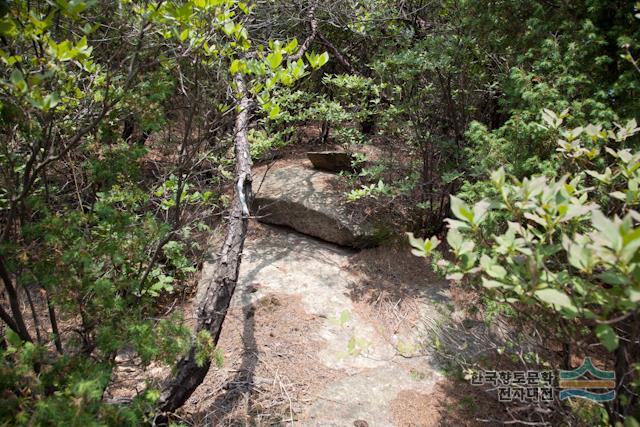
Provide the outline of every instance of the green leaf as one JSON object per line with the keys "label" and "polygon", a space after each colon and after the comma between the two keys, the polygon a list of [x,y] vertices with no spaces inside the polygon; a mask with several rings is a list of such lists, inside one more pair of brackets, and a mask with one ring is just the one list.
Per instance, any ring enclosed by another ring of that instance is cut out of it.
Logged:
{"label": "green leaf", "polygon": [[325,52],[319,56],[317,60],[317,68],[321,67],[327,63],[329,59],[329,55],[328,52]]}
{"label": "green leaf", "polygon": [[480,263],[485,272],[493,279],[503,280],[507,275],[507,270],[500,265],[496,263],[497,262],[486,255],[483,255],[480,260]]}
{"label": "green leaf", "polygon": [[292,72],[294,79],[298,79],[302,78],[305,74],[306,66],[302,60],[303,59],[299,59],[296,63],[295,67],[294,67]]}
{"label": "green leaf", "polygon": [[482,277],[482,286],[488,289],[503,288],[510,288],[510,286],[501,282],[495,280],[491,280],[484,277]]}
{"label": "green leaf", "polygon": [[273,105],[269,112],[269,119],[273,119],[277,118],[280,112],[280,108],[277,104],[273,104]]}
{"label": "green leaf", "polygon": [[535,296],[542,301],[564,308],[567,308],[575,311],[576,309],[568,295],[561,291],[557,289],[551,288],[544,288],[546,289],[541,289],[535,292]]}
{"label": "green leaf", "polygon": [[486,218],[490,208],[491,204],[487,199],[484,199],[474,205],[473,210],[473,215],[472,220],[475,225],[480,225]]}
{"label": "green leaf", "polygon": [[267,56],[266,60],[271,69],[274,70],[278,68],[281,64],[283,59],[283,55],[280,51],[276,51]]}
{"label": "green leaf", "polygon": [[295,38],[294,38],[286,45],[284,49],[288,54],[292,54],[297,49],[298,45],[298,40]]}
{"label": "green leaf", "polygon": [[595,331],[596,335],[600,341],[605,347],[608,351],[612,352],[618,347],[619,343],[619,339],[613,328],[609,325],[604,324],[600,324],[596,326]]}
{"label": "green leaf", "polygon": [[[625,420],[624,427],[640,427],[640,422],[637,421],[633,416],[627,415],[625,418]],[[640,18],[640,15],[636,15],[636,17]]]}
{"label": "green leaf", "polygon": [[592,223],[595,228],[602,233],[603,237],[609,242],[609,247],[617,251],[622,248],[622,238],[620,234],[617,226],[614,222],[610,220],[599,210],[594,210],[592,214]]}
{"label": "green leaf", "polygon": [[455,273],[450,273],[446,275],[446,279],[448,280],[455,281],[460,281],[464,278],[464,274],[460,272],[453,272]]}
{"label": "green leaf", "polygon": [[11,73],[10,76],[10,82],[15,85],[17,86],[19,83],[24,81],[24,76],[22,72],[17,68],[14,68]]}
{"label": "green leaf", "polygon": [[577,217],[585,215],[591,211],[593,207],[583,205],[575,204],[571,204],[567,206],[567,207],[563,217],[563,221],[568,221]]}
{"label": "green leaf", "polygon": [[223,27],[223,30],[226,34],[230,36],[234,31],[235,27],[235,24],[233,23],[234,22],[230,20],[226,22]]}
{"label": "green leaf", "polygon": [[499,189],[505,182],[505,171],[503,167],[501,167],[495,171],[491,173],[491,180]]}
{"label": "green leaf", "polygon": [[463,237],[461,233],[456,228],[452,228],[448,231],[447,236],[447,241],[448,243],[454,251],[458,251],[461,247],[463,242]]}
{"label": "green leaf", "polygon": [[0,20],[0,35],[4,36],[5,37],[14,37],[17,33],[17,29],[15,24],[12,19],[7,18],[3,18],[5,19]]}
{"label": "green leaf", "polygon": [[547,124],[549,128],[556,129],[562,124],[562,118],[557,115],[554,111],[547,109],[543,109],[542,116],[543,119]]}
{"label": "green leaf", "polygon": [[[464,271],[468,271],[474,268],[475,264],[477,260],[477,253],[470,251],[461,252],[458,258],[459,260],[460,266]],[[470,247],[472,248],[473,242],[465,242],[461,251],[466,249],[465,246],[467,246],[466,243],[470,243]]]}
{"label": "green leaf", "polygon": [[612,285],[625,285],[630,283],[629,279],[623,275],[615,271],[606,271],[598,275],[599,278],[606,283]]}
{"label": "green leaf", "polygon": [[451,195],[450,197],[451,201],[451,209],[454,215],[461,220],[468,222],[472,222],[474,217],[473,213],[466,204],[466,203],[459,198],[455,196]]}
{"label": "green leaf", "polygon": [[234,60],[233,60],[230,66],[229,72],[233,75],[238,73],[243,72],[243,71],[245,67],[245,63],[241,60],[236,59]]}
{"label": "green leaf", "polygon": [[240,9],[241,9],[244,14],[249,15],[250,11],[250,9],[246,4],[242,2],[238,2],[237,4]]}
{"label": "green leaf", "polygon": [[425,241],[424,246],[424,251],[426,254],[430,254],[440,243],[440,241],[436,236],[432,236],[430,239]]}
{"label": "green leaf", "polygon": [[44,101],[44,107],[45,111],[56,107],[60,102],[60,98],[58,94],[54,92],[45,96]]}
{"label": "green leaf", "polygon": [[425,241],[422,239],[416,238],[413,233],[407,231],[406,235],[408,236],[410,245],[414,248],[412,251],[413,255],[421,257],[427,256],[426,255],[424,251],[424,245]]}

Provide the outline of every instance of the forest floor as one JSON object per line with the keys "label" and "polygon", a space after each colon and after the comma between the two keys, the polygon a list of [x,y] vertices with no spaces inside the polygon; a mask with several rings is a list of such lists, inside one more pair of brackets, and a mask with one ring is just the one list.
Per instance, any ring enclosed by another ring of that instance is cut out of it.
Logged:
{"label": "forest floor", "polygon": [[[484,393],[449,372],[446,364],[439,362],[433,348],[437,325],[447,317],[452,305],[447,283],[431,273],[425,260],[412,256],[406,245],[400,242],[390,242],[374,249],[354,250],[334,245],[283,227],[267,225],[252,221],[244,250],[239,280],[219,343],[225,359],[223,366],[211,369],[206,379],[183,408],[182,417],[192,425],[405,426],[476,425],[478,415],[501,411]],[[203,267],[201,283],[205,282],[214,265],[208,262]],[[308,161],[290,158],[275,163],[289,164]],[[214,250],[218,236],[213,236],[210,249]]]}
{"label": "forest floor", "polygon": [[[484,322],[467,318],[465,306],[476,306],[478,296],[454,287],[434,274],[426,260],[412,255],[404,236],[398,236],[375,248],[356,250],[320,240],[285,227],[269,225],[251,220],[243,254],[239,278],[218,346],[225,356],[221,367],[212,366],[204,381],[177,414],[185,425],[246,426],[336,426],[377,427],[487,426],[487,418],[499,418],[505,411],[490,391],[469,384],[456,364],[442,354],[442,344],[461,352],[489,347]],[[158,383],[169,375],[170,367],[153,364],[142,372],[137,356],[130,351],[122,351],[115,360],[118,364],[105,396],[110,399],[128,399],[145,388],[147,380]],[[312,168],[305,154],[308,150],[329,148],[306,144],[289,147],[254,169],[254,176],[288,167]],[[198,288],[202,290],[213,270],[215,257],[225,230],[217,228],[209,234],[206,260],[201,269]],[[166,312],[182,312],[187,323],[192,323],[196,302],[195,282],[179,296],[175,295]],[[390,223],[403,218],[401,204],[388,206]],[[367,158],[374,161],[389,154],[368,145]],[[325,191],[344,192],[347,188],[331,187]],[[368,215],[377,217],[379,213],[359,207]]]}

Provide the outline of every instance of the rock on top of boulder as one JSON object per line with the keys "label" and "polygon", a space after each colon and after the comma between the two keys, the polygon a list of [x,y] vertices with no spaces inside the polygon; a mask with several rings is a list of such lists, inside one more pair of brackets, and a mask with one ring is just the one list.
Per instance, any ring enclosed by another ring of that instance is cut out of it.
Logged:
{"label": "rock on top of boulder", "polygon": [[272,224],[288,226],[301,233],[344,246],[360,248],[378,245],[384,236],[384,230],[360,218],[348,209],[342,193],[336,189],[337,175],[312,169],[302,164],[294,164],[276,168],[254,171],[253,186],[254,197],[253,210],[259,221]]}
{"label": "rock on top of boulder", "polygon": [[315,169],[336,172],[345,171],[354,169],[352,163],[352,154],[344,151],[319,151],[315,152],[307,152],[307,156]]}

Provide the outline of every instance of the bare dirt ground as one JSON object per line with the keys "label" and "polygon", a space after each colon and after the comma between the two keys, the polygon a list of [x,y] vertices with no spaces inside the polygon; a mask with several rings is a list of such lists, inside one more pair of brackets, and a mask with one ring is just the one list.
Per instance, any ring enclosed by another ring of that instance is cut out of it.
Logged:
{"label": "bare dirt ground", "polygon": [[482,411],[483,399],[478,390],[471,389],[469,395],[443,374],[426,344],[422,327],[425,316],[434,318],[440,315],[435,306],[448,302],[447,285],[430,273],[424,260],[413,257],[405,246],[393,243],[379,248],[357,251],[343,248],[305,236],[288,229],[251,223],[242,263],[239,282],[219,345],[225,356],[224,366],[212,369],[204,382],[184,407],[181,416],[192,425],[404,426],[476,425],[470,409]]}
{"label": "bare dirt ground", "polygon": [[[423,326],[438,319],[452,300],[449,285],[434,275],[425,260],[412,256],[404,241],[393,241],[377,248],[357,251],[336,246],[286,229],[251,222],[244,252],[238,287],[224,325],[219,347],[225,356],[223,366],[211,368],[207,377],[178,415],[183,423],[189,425],[241,426],[250,425],[353,426],[460,426],[483,425],[476,420],[480,415],[499,412],[494,401],[462,380],[451,377],[439,363],[429,342],[430,332]],[[146,388],[149,381],[158,383],[169,374],[169,367],[154,364],[142,372],[136,354],[122,350],[116,360],[118,364],[104,398],[125,402]],[[196,291],[185,290],[176,296],[166,311],[182,311],[187,322],[192,324]],[[305,157],[303,151],[289,154],[273,167],[300,162]],[[208,249],[211,260],[218,246],[218,236],[211,234]],[[205,261],[200,280],[201,284],[211,272],[214,264]],[[67,337],[73,323],[62,322],[63,339]]]}

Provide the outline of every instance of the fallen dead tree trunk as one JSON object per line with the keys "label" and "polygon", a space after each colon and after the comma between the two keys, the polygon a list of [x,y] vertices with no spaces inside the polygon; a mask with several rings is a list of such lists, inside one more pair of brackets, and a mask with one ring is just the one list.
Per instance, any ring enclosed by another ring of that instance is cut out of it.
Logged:
{"label": "fallen dead tree trunk", "polygon": [[[243,76],[239,74],[233,77],[238,93],[242,95],[234,127],[235,136],[236,178],[235,192],[232,203],[229,216],[226,237],[221,248],[213,277],[207,285],[197,309],[196,334],[202,331],[208,332],[216,345],[218,341],[227,311],[236,286],[249,217],[249,207],[252,199],[251,180],[251,162],[247,129],[252,101],[247,92]],[[203,381],[210,367],[211,361],[207,358],[200,366],[196,361],[197,346],[193,345],[190,350],[178,363],[176,374],[166,385],[161,395],[159,409],[164,412],[174,411],[183,405],[193,392]]]}
{"label": "fallen dead tree trunk", "polygon": [[[207,285],[197,308],[196,335],[204,330],[211,335],[215,346],[218,342],[222,328],[237,282],[250,213],[249,209],[253,197],[251,186],[251,160],[247,129],[249,122],[249,111],[253,104],[253,100],[247,88],[243,74],[239,73],[233,76],[236,92],[240,98],[234,129],[235,135],[235,154],[236,160],[235,171],[236,179],[235,192],[230,211],[226,236],[217,261],[213,277]],[[211,361],[208,357],[198,365],[196,358],[198,349],[194,342],[187,355],[178,362],[175,375],[166,383],[158,403],[158,409],[165,413],[172,412],[181,407],[203,381],[211,365]],[[292,60],[301,59],[317,35],[318,27],[315,15],[319,0],[312,0],[309,4],[308,18],[311,32],[296,53],[287,59]]]}

